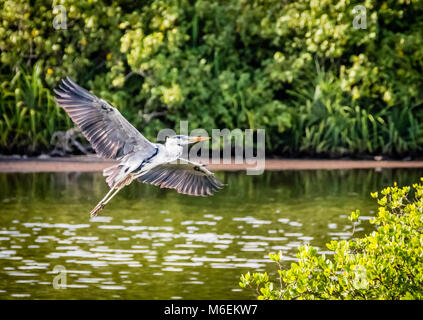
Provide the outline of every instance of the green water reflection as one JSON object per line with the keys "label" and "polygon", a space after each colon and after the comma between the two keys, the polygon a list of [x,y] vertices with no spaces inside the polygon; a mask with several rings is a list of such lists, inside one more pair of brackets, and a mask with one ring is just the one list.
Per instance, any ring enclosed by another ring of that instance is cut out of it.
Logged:
{"label": "green water reflection", "polygon": [[[254,292],[238,288],[240,274],[247,271],[276,270],[267,257],[267,253],[282,250],[286,267],[294,260],[298,246],[308,242],[325,252],[325,243],[331,239],[346,239],[350,237],[351,227],[346,217],[353,209],[360,208],[364,219],[357,229],[359,234],[373,230],[368,220],[375,212],[376,206],[369,193],[392,183],[407,184],[417,181],[421,174],[419,170],[338,170],[334,171],[300,171],[266,172],[260,176],[247,176],[243,173],[216,173],[228,186],[213,197],[199,198],[180,195],[171,190],[161,190],[152,186],[134,183],[122,191],[103,212],[101,217],[90,219],[89,212],[96,203],[108,191],[101,173],[68,173],[0,174],[0,299],[254,299]],[[54,289],[52,284],[56,274],[53,270],[57,265],[66,268],[67,289]]]}

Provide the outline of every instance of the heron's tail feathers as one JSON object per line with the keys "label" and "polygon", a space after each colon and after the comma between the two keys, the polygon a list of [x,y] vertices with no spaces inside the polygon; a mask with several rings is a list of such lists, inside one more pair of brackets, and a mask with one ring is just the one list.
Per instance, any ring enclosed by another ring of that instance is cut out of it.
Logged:
{"label": "heron's tail feathers", "polygon": [[122,165],[119,164],[111,167],[109,167],[103,170],[103,176],[107,177],[106,180],[106,181],[109,186],[110,187],[114,186],[123,176],[125,174],[124,169]]}

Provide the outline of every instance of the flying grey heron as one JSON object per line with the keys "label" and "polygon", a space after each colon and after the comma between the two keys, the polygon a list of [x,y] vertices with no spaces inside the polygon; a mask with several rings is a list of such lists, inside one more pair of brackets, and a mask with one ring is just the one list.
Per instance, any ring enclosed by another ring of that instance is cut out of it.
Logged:
{"label": "flying grey heron", "polygon": [[184,145],[210,139],[206,137],[194,137],[178,135],[167,138],[165,144],[152,143],[147,139],[121,115],[119,111],[104,100],[95,96],[66,77],[66,79],[62,79],[57,90],[54,90],[57,104],[64,109],[73,121],[80,129],[98,155],[104,158],[117,160],[118,164],[102,170],[110,189],[106,195],[91,212],[91,216],[96,216],[113,197],[123,188],[135,180],[145,183],[149,183],[164,188],[173,188],[179,193],[198,196],[207,196],[222,188],[223,184],[215,178],[213,173],[206,169],[205,165],[181,158]]}

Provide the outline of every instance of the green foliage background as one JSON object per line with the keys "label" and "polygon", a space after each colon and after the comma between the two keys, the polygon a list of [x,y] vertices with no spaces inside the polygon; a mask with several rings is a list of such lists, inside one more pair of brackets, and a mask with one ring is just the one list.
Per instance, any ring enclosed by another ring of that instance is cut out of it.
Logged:
{"label": "green foliage background", "polygon": [[[29,153],[50,149],[50,139],[54,131],[73,127],[61,110],[55,110],[51,92],[61,78],[67,75],[114,105],[149,138],[155,138],[159,130],[166,127],[177,127],[180,120],[189,120],[191,130],[201,126],[209,131],[213,128],[266,128],[267,152],[280,155],[300,155],[385,154],[393,156],[416,155],[423,147],[423,121],[423,3],[419,0],[358,1],[312,0],[283,1],[277,0],[222,0],[174,1],[56,0],[52,1],[0,0],[0,149],[1,153],[20,152]],[[59,14],[53,11],[54,5],[64,5],[67,16],[67,30],[54,30],[52,23]],[[352,23],[357,14],[352,11],[357,4],[366,7],[367,29],[354,29]]]}

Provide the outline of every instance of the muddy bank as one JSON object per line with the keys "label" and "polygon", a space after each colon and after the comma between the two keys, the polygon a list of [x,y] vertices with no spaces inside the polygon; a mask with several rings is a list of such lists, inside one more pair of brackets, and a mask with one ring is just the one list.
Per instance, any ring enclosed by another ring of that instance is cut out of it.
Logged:
{"label": "muddy bank", "polygon": [[[44,159],[36,158],[17,159],[10,157],[4,157],[0,158],[0,172],[91,172],[100,171],[114,164],[114,161],[100,159],[95,156],[74,156],[63,158],[48,158]],[[360,169],[375,169],[377,170],[385,168],[423,168],[423,161],[397,161],[349,160],[318,160],[284,159],[268,159],[265,163],[265,170],[313,170]],[[253,167],[242,164],[222,164],[210,164],[206,166],[212,170],[226,170],[231,171],[244,170],[248,167]]]}

